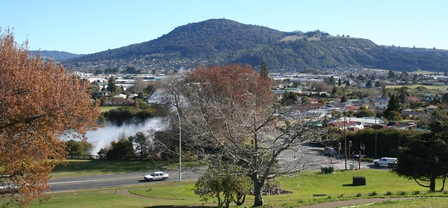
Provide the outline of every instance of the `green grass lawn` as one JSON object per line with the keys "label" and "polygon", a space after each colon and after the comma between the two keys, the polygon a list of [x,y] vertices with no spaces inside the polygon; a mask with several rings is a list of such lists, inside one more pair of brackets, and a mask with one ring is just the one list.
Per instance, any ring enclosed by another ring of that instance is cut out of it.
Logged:
{"label": "green grass lawn", "polygon": [[102,112],[106,112],[110,110],[119,108],[121,106],[101,106],[99,108],[101,113]]}
{"label": "green grass lawn", "polygon": [[[447,192],[429,193],[427,188],[420,187],[413,181],[399,176],[387,170],[375,170],[365,169],[363,170],[347,170],[337,171],[332,174],[322,174],[318,172],[303,172],[299,174],[280,178],[281,188],[292,192],[291,194],[269,195],[264,196],[265,204],[270,207],[298,207],[308,204],[319,203],[328,201],[378,197],[387,198],[396,198],[411,197],[411,200],[402,200],[382,202],[374,205],[377,207],[411,207],[414,203],[421,207],[432,205],[443,205],[448,198]],[[56,193],[51,200],[41,203],[35,202],[32,207],[79,207],[167,207],[180,207],[184,205],[195,206],[206,204],[210,206],[217,205],[214,201],[203,202],[198,195],[194,194],[195,181],[184,181],[182,182],[148,183],[131,187],[122,187],[118,189],[107,189],[61,193]],[[86,172],[104,173],[100,169],[114,169],[109,160],[103,163],[90,161],[83,164],[77,162],[76,168],[65,167],[65,171],[55,169],[55,175],[65,172],[78,172],[75,170],[87,168]],[[353,176],[364,176],[366,180],[366,186],[351,186]],[[139,161],[133,161],[125,166],[135,170],[139,170]],[[245,206],[251,206],[253,202],[253,196],[247,196]],[[118,161],[114,161],[116,169],[126,172]],[[314,194],[324,194],[315,198]],[[442,182],[438,181],[439,188]],[[88,167],[92,165],[97,167]]]}

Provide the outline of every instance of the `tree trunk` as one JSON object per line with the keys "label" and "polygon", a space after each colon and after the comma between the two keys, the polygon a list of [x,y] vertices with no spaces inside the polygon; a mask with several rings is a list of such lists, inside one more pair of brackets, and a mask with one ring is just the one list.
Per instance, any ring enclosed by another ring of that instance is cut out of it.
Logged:
{"label": "tree trunk", "polygon": [[436,177],[435,176],[431,176],[430,181],[430,190],[431,192],[435,192],[436,182]]}
{"label": "tree trunk", "polygon": [[251,177],[253,181],[254,185],[254,207],[258,207],[263,206],[263,200],[261,190],[263,186],[259,181],[256,175]]}

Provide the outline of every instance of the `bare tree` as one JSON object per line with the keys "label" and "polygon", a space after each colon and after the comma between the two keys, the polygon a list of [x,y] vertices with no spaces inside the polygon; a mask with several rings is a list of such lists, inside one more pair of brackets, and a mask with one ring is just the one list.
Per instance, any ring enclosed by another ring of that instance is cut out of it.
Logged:
{"label": "bare tree", "polygon": [[253,190],[255,197],[254,206],[263,206],[262,189],[266,181],[281,175],[302,170],[297,161],[286,166],[279,166],[279,158],[288,151],[296,152],[305,138],[304,136],[307,129],[301,122],[294,120],[286,120],[278,114],[279,107],[274,96],[270,90],[271,80],[262,76],[247,65],[233,64],[230,65],[201,67],[193,71],[183,79],[176,80],[176,84],[171,84],[170,93],[167,94],[171,99],[178,110],[172,112],[177,114],[182,125],[182,134],[187,136],[182,138],[182,144],[199,151],[212,153],[217,156],[213,159],[221,164],[231,163],[239,166],[241,170],[239,174],[248,176],[253,181]]}

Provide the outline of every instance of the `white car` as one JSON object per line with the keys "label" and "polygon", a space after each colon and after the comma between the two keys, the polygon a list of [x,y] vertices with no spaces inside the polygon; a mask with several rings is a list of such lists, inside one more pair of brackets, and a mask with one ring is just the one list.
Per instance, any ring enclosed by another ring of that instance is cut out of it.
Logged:
{"label": "white car", "polygon": [[147,181],[148,181],[165,180],[169,178],[169,174],[159,171],[156,171],[144,176],[144,180]]}
{"label": "white car", "polygon": [[394,165],[397,161],[397,158],[389,157],[381,157],[383,158],[373,160],[373,164],[377,166],[390,166]]}
{"label": "white car", "polygon": [[0,195],[5,194],[14,193],[18,192],[18,188],[20,187],[17,186],[6,182],[1,182],[0,185]]}

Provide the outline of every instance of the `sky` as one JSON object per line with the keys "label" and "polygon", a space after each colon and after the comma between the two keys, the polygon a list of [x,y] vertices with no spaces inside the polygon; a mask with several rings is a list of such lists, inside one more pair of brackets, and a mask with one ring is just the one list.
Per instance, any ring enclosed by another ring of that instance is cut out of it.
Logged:
{"label": "sky", "polygon": [[49,50],[64,51],[77,54],[90,54],[152,40],[167,34],[179,26],[211,19],[223,18],[236,21],[245,24],[263,26],[285,32],[300,31],[306,32],[317,30],[323,31],[333,35],[348,35],[352,37],[368,39],[379,45],[426,48],[448,49],[448,11],[448,1],[444,0],[275,0],[125,0],[0,0],[0,21],[1,35],[8,29],[12,29],[16,40],[19,44],[28,39],[29,50]]}

